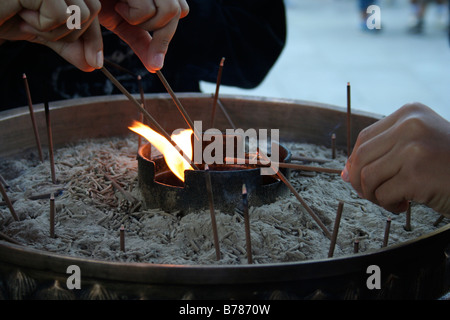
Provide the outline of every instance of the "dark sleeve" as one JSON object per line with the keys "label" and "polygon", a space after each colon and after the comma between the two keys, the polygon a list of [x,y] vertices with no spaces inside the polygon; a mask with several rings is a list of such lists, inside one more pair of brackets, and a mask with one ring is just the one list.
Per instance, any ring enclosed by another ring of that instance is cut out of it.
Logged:
{"label": "dark sleeve", "polygon": [[286,39],[286,21],[284,4],[282,0],[211,0],[207,1],[199,0],[191,0],[187,2],[191,8],[188,16],[180,21],[177,31],[170,45],[163,70],[165,73],[169,74],[176,91],[182,91],[183,85],[180,81],[195,83],[201,80],[212,82],[216,82],[218,68],[221,58],[225,56],[225,63],[222,76],[222,84],[247,88],[253,88],[261,83],[278,58],[284,47]]}

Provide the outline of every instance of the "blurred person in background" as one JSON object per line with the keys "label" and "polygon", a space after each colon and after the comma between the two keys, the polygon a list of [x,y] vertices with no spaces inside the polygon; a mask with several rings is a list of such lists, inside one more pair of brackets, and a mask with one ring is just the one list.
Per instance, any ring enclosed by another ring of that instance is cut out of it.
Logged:
{"label": "blurred person in background", "polygon": [[435,22],[439,28],[448,28],[448,20],[447,9],[446,5],[448,0],[410,0],[412,8],[412,15],[410,25],[408,29],[409,32],[415,34],[419,34],[424,31],[425,23],[425,18],[427,9],[432,2],[436,4],[436,18]]}

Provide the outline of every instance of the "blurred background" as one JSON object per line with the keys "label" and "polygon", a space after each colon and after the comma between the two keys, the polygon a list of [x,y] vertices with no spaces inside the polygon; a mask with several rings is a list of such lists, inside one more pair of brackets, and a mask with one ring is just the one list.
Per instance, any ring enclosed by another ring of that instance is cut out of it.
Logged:
{"label": "blurred background", "polygon": [[[220,86],[220,94],[232,94],[306,100],[330,104],[342,107],[346,107],[346,90],[347,82],[351,82],[352,108],[382,115],[388,115],[406,103],[416,101],[421,102],[431,107],[448,120],[450,120],[450,49],[448,29],[449,3],[440,6],[432,0],[426,10],[422,32],[411,32],[410,28],[414,21],[414,8],[409,0],[378,0],[377,4],[381,10],[381,31],[363,29],[357,0],[286,0],[288,32],[286,48],[262,84],[255,89],[247,90],[232,87]],[[215,93],[215,84],[202,82],[201,88],[204,93]]]}

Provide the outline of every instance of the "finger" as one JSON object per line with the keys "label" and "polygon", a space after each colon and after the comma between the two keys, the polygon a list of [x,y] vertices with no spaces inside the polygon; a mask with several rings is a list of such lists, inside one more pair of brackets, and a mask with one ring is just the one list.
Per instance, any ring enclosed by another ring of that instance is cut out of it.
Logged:
{"label": "finger", "polygon": [[[114,32],[120,38],[129,45],[143,63],[148,70],[149,52],[149,48],[152,42],[152,38],[148,31],[143,30],[139,27],[130,25],[126,23],[123,23],[110,30]],[[106,27],[106,23],[102,25]]]}
{"label": "finger", "polygon": [[395,147],[384,155],[368,164],[361,169],[361,179],[360,183],[361,187],[361,195],[368,200],[373,202],[378,203],[375,193],[376,189],[381,185],[399,173],[402,165],[402,160],[404,155],[397,151]]}
{"label": "finger", "polygon": [[86,62],[91,66],[97,69],[103,68],[103,60],[104,62],[103,53],[103,45],[100,25],[97,16],[91,25],[83,35],[82,39],[84,43],[84,54]]}
{"label": "finger", "polygon": [[123,2],[118,2],[115,7],[115,11],[131,25],[138,25],[145,22],[150,19],[156,15],[156,8],[152,0],[147,0],[143,1],[139,0],[130,0]]}
{"label": "finger", "polygon": [[148,51],[149,59],[146,66],[150,72],[155,72],[163,67],[165,56],[167,52],[170,43],[176,31],[178,24],[178,18],[176,18],[163,28],[153,32],[153,39],[149,48],[149,53]]}
{"label": "finger", "polygon": [[20,4],[17,0],[2,0],[2,10],[0,10],[0,25],[1,25],[5,22],[10,19],[22,10],[22,6]]}
{"label": "finger", "polygon": [[66,23],[67,17],[67,4],[63,1],[54,1],[44,0],[42,1],[23,1],[22,5],[24,9],[19,13],[22,18],[31,26],[37,30],[44,32],[50,31]]}
{"label": "finger", "polygon": [[380,206],[389,211],[395,213],[399,213],[405,211],[409,200],[410,199],[406,196],[409,192],[409,187],[402,176],[402,174],[396,174],[393,178],[388,180],[381,185],[376,189],[376,196],[377,202]]}
{"label": "finger", "polygon": [[95,68],[88,64],[85,58],[84,45],[83,41],[80,39],[76,41],[71,43],[65,42],[58,42],[48,41],[44,39],[38,38],[33,42],[36,42],[47,46],[53,50],[67,61],[76,67],[83,71],[88,72],[95,70]]}
{"label": "finger", "polygon": [[[364,167],[369,171],[369,174],[372,174],[371,167],[369,165],[386,155],[394,146],[396,142],[395,137],[396,136],[391,133],[394,129],[390,128],[388,130],[384,131],[357,147],[353,152],[346,166],[347,171],[348,169],[349,180],[355,190],[360,194],[366,196],[362,187],[361,175]],[[365,177],[367,177],[368,173],[365,173]]]}
{"label": "finger", "polygon": [[154,1],[156,8],[156,15],[151,19],[143,23],[139,24],[140,27],[144,29],[149,31],[153,31],[164,27],[171,23],[173,19],[180,19],[181,9],[178,0],[156,0]]}
{"label": "finger", "polygon": [[186,17],[188,15],[189,11],[190,10],[187,2],[185,1],[187,0],[179,0],[179,2],[181,9],[180,19]]}

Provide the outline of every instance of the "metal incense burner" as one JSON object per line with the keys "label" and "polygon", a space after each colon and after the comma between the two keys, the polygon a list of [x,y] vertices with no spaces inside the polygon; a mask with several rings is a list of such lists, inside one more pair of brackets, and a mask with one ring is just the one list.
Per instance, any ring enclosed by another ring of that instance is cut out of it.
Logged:
{"label": "metal incense burner", "polygon": [[[148,208],[160,208],[169,212],[178,211],[185,213],[208,208],[208,201],[205,176],[204,164],[199,165],[199,170],[186,170],[184,183],[171,172],[162,156],[150,157],[151,144],[145,144],[138,151],[138,174],[140,190],[145,203]],[[239,164],[226,164],[224,159],[220,163],[209,165],[215,209],[231,214],[242,202],[242,184],[246,185],[249,195],[249,206],[258,206],[271,203],[286,194],[288,190],[284,184],[272,176],[261,174],[261,169],[255,165]],[[290,162],[291,154],[287,148],[275,142],[272,147],[277,147],[280,162]],[[202,151],[212,142],[202,142]],[[233,157],[237,157],[237,143],[235,144]],[[286,175],[290,174],[287,170],[279,168]],[[225,150],[226,135],[223,135],[224,149]]]}
{"label": "metal incense burner", "polygon": [[[437,299],[450,290],[450,224],[442,224],[432,232],[405,242],[371,251],[338,257],[290,262],[232,265],[178,265],[109,261],[58,254],[0,240],[0,299],[228,299]],[[307,101],[230,96],[222,95],[221,100],[235,123],[242,128],[278,128],[284,140],[329,145],[331,132],[338,137],[346,137],[345,125],[346,113],[344,108]],[[53,135],[55,148],[86,139],[129,135],[129,130],[125,124],[130,123],[139,115],[126,97],[121,95],[52,102]],[[0,156],[14,156],[35,145],[28,107],[0,112]],[[145,96],[148,110],[169,133],[185,125],[168,94],[150,94]],[[212,99],[210,95],[180,93],[179,97],[194,120],[209,121]],[[355,110],[352,114],[352,135],[354,144],[359,131],[383,117]],[[200,195],[204,192],[204,180],[192,172],[188,174],[186,186],[169,186],[174,199],[198,185]],[[140,163],[142,180],[153,181],[156,172],[165,171],[162,161],[141,159]],[[68,290],[65,285],[68,277],[68,266],[77,265],[81,271],[81,290]],[[380,289],[371,290],[367,287],[368,267],[373,265],[380,267]],[[44,109],[41,104],[35,107],[37,123],[44,123]],[[215,127],[223,131],[228,125],[222,114],[218,114]],[[244,168],[240,173],[261,178],[256,169]],[[336,139],[336,148],[345,149],[345,139]],[[160,193],[167,192],[168,187],[159,182],[153,188],[160,188]],[[236,179],[239,188],[244,179]],[[228,181],[218,183],[221,189]],[[41,136],[45,135],[45,130],[41,128]],[[145,156],[145,146],[140,153]],[[217,172],[227,175],[231,172]],[[221,179],[215,176],[212,181]]]}

